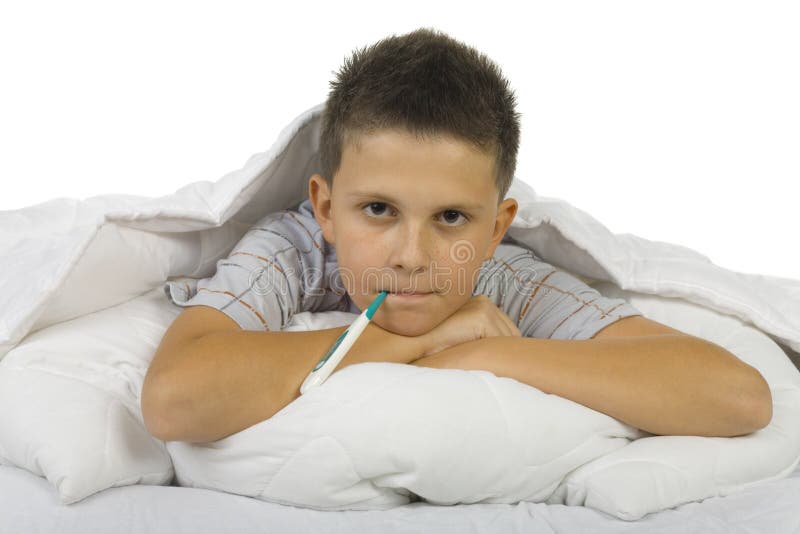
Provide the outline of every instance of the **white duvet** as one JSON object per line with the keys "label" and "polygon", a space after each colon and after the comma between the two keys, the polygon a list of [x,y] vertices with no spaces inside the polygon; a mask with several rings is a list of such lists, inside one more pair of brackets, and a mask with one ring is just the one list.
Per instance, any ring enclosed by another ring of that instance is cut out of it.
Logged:
{"label": "white duvet", "polygon": [[[613,234],[596,219],[560,199],[539,196],[518,179],[508,194],[519,201],[519,212],[508,233],[547,262],[576,275],[606,295],[625,298],[650,318],[721,345],[761,372],[770,384],[774,403],[772,423],[763,430],[736,438],[651,435],[582,405],[492,373],[375,362],[346,367],[269,419],[217,442],[201,444],[157,441],[144,430],[140,408],[140,392],[146,368],[162,335],[181,309],[170,303],[163,290],[167,278],[189,282],[213,275],[217,259],[224,258],[250,225],[267,213],[289,207],[306,197],[308,176],[318,171],[317,149],[322,103],[302,113],[282,131],[272,148],[249,159],[244,167],[215,182],[196,182],[160,199],[111,194],[78,201],[63,198],[0,215],[0,463],[10,463],[45,477],[55,485],[63,502],[71,504],[108,487],[135,484],[169,484],[174,475],[181,485],[209,488],[297,506],[329,510],[391,508],[420,498],[435,504],[530,501],[588,506],[628,521],[687,502],[739,491],[748,486],[788,475],[800,459],[800,374],[792,361],[800,351],[800,281],[733,272],[714,265],[704,256],[682,246],[647,240],[632,234]],[[328,328],[349,323],[356,315],[343,312],[295,314],[289,330]]]}

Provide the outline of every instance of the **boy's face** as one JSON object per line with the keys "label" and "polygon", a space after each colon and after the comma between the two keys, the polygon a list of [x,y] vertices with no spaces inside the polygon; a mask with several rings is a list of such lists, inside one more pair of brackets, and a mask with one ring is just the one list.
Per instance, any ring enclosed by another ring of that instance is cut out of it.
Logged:
{"label": "boy's face", "polygon": [[[517,212],[517,201],[510,197],[499,204],[493,176],[494,158],[450,137],[421,141],[405,131],[384,130],[361,138],[361,149],[347,143],[331,192],[322,176],[315,174],[309,179],[309,196],[326,241],[335,246],[341,279],[350,297],[362,311],[384,290],[390,291],[372,320],[384,329],[406,336],[418,336],[431,330],[470,299],[483,261],[491,257]],[[421,296],[392,295],[396,290],[429,293]]]}

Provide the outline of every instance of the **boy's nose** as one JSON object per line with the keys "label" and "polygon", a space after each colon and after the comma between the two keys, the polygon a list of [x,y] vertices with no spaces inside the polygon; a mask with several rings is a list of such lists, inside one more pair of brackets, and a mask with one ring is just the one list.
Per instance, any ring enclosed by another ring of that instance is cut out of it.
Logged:
{"label": "boy's nose", "polygon": [[426,233],[415,225],[409,225],[396,237],[397,241],[394,245],[391,263],[394,268],[406,270],[409,273],[423,272],[429,269],[431,258],[429,249],[430,241]]}

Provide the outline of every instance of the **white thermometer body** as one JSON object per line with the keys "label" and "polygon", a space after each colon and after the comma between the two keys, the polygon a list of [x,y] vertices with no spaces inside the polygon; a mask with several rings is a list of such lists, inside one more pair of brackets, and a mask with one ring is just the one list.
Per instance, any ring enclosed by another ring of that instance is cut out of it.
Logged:
{"label": "white thermometer body", "polygon": [[339,337],[320,360],[301,385],[300,390],[301,395],[311,388],[323,383],[338,365],[369,323],[373,315],[384,299],[388,292],[382,291],[365,311],[360,314],[353,322]]}

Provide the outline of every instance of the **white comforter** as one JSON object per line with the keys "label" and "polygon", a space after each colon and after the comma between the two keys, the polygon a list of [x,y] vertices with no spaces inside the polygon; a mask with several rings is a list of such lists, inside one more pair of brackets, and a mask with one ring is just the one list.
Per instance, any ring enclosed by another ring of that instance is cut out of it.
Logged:
{"label": "white comforter", "polygon": [[[596,219],[562,200],[540,196],[518,179],[509,193],[521,206],[509,234],[547,262],[575,274],[607,295],[625,297],[648,317],[723,346],[760,371],[771,385],[774,404],[772,424],[757,433],[733,438],[650,435],[572,401],[485,371],[444,370],[377,362],[346,367],[271,418],[215,443],[158,442],[144,430],[139,404],[141,387],[148,363],[169,322],[180,312],[162,292],[165,279],[182,279],[189,283],[210,275],[252,223],[267,213],[293,205],[306,196],[307,177],[318,170],[317,152],[322,103],[302,113],[281,132],[274,146],[216,182],[197,182],[159,199],[110,194],[81,201],[59,199],[0,215],[0,462],[18,465],[50,480],[68,504],[108,487],[132,484],[168,484],[175,474],[180,484],[215,489],[281,503],[320,509],[381,509],[422,498],[436,504],[531,501],[589,506],[627,520],[690,501],[736,492],[747,486],[788,475],[800,458],[800,373],[790,360],[800,353],[800,281],[732,272],[714,265],[703,255],[681,246],[610,232]],[[325,328],[348,323],[356,316],[342,312],[296,314],[290,330]]]}

